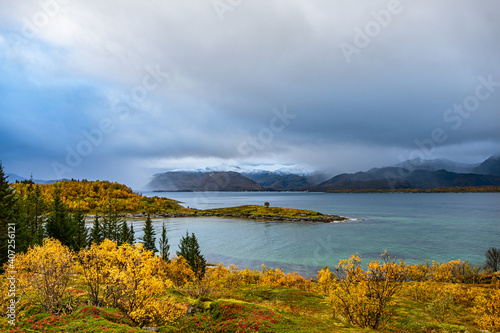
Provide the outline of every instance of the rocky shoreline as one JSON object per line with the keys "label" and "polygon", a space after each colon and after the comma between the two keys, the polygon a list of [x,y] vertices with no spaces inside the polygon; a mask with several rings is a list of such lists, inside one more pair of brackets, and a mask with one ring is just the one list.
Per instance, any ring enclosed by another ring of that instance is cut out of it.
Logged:
{"label": "rocky shoreline", "polygon": [[[350,220],[349,218],[335,215],[327,215],[311,217],[303,216],[305,217],[292,217],[268,215],[257,215],[237,214],[207,213],[199,211],[195,211],[194,213],[157,213],[149,215],[152,218],[171,218],[194,217],[213,217],[236,218],[267,221],[301,222],[312,222],[331,223],[336,222],[338,223]],[[123,218],[146,218],[148,214],[142,213],[136,213],[134,214],[119,214],[116,216]],[[87,218],[95,218],[95,215],[88,215]]]}

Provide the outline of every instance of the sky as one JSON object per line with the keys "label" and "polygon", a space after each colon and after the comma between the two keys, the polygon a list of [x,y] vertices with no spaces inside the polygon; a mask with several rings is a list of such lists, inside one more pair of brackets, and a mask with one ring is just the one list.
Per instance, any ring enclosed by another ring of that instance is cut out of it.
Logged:
{"label": "sky", "polygon": [[155,173],[170,170],[201,168],[223,164],[234,166],[295,166],[334,174],[360,171],[393,164],[417,157],[428,159],[445,158],[464,163],[479,162],[500,151],[500,2],[493,0],[419,0],[360,1],[356,0],[194,0],[190,1],[152,0],[145,2],[125,0],[33,0],[14,1],[0,0],[0,158],[6,172],[39,179],[58,179],[63,178],[113,180],[141,189]]}

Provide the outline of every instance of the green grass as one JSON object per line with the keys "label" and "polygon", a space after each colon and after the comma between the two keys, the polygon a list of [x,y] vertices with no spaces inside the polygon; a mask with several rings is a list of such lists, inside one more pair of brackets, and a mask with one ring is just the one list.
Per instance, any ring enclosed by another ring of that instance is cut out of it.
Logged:
{"label": "green grass", "polygon": [[[427,304],[412,300],[402,293],[396,297],[396,305],[390,320],[379,330],[364,329],[352,326],[334,317],[331,309],[326,300],[326,295],[318,292],[282,287],[277,288],[257,285],[249,285],[229,290],[214,290],[204,299],[205,309],[193,316],[183,317],[167,326],[159,327],[160,332],[467,332],[479,332],[474,323],[474,316],[471,312],[471,308],[459,305],[453,305],[440,322]],[[135,327],[119,310],[107,308],[98,308],[91,306],[81,306],[71,314],[56,316],[45,313],[39,308],[33,306],[24,310],[15,328],[9,325],[5,317],[0,318],[0,331],[7,332],[144,332],[141,328]],[[201,304],[186,296],[181,290],[171,289],[166,292],[178,302],[196,304]]]}
{"label": "green grass", "polygon": [[263,219],[285,219],[312,221],[326,219],[342,220],[343,218],[337,216],[327,215],[317,212],[309,210],[287,208],[269,207],[254,205],[244,205],[242,206],[223,208],[202,210],[198,211],[201,214],[213,215],[217,216],[240,217]]}

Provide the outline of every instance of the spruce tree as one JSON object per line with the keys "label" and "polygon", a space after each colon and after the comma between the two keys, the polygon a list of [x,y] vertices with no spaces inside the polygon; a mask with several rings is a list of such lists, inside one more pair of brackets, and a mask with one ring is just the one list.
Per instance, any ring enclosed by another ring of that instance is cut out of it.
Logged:
{"label": "spruce tree", "polygon": [[74,245],[73,249],[78,252],[79,250],[88,247],[88,230],[85,224],[85,216],[82,211],[78,209],[73,216],[73,225],[75,226],[74,241]]}
{"label": "spruce tree", "polygon": [[43,243],[44,235],[44,228],[45,218],[44,214],[47,210],[47,205],[43,198],[41,191],[40,186],[34,183],[32,177],[31,178],[28,184],[27,191],[27,195],[24,201],[24,213],[26,222],[26,226],[29,236],[29,245],[40,245]]}
{"label": "spruce tree", "polygon": [[[0,161],[0,273],[3,269],[3,264],[8,261],[8,248],[9,230],[9,226],[15,226],[16,222],[15,209],[17,203],[17,199],[13,189],[9,185],[4,173],[2,164]],[[17,236],[17,229],[14,234]],[[16,249],[17,247],[17,239],[16,240]]]}
{"label": "spruce tree", "polygon": [[91,228],[88,240],[89,245],[93,243],[100,244],[104,239],[102,234],[101,225],[98,215],[96,213],[95,217],[92,228]]}
{"label": "spruce tree", "polygon": [[133,227],[133,223],[131,223],[130,230],[130,236],[129,241],[128,241],[130,245],[133,245],[135,242],[135,232]]}
{"label": "spruce tree", "polygon": [[154,254],[158,251],[155,245],[156,238],[155,235],[155,231],[153,227],[151,217],[150,219],[150,215],[148,212],[147,218],[145,224],[143,228],[143,232],[144,234],[141,240],[145,249],[153,251]]}
{"label": "spruce tree", "polygon": [[167,232],[166,227],[164,222],[163,221],[161,236],[159,240],[159,249],[160,255],[162,259],[168,262],[170,254],[169,255],[170,246],[168,243]]}
{"label": "spruce tree", "polygon": [[181,256],[185,258],[191,267],[198,279],[200,279],[204,276],[206,267],[206,261],[204,257],[201,253],[199,246],[198,241],[194,233],[192,233],[190,237],[189,234],[186,230],[186,236],[183,236],[180,242],[179,247],[179,251],[176,252],[177,256]]}
{"label": "spruce tree", "polygon": [[101,227],[102,235],[103,239],[108,239],[120,243],[121,239],[120,238],[120,234],[122,230],[122,221],[112,207],[110,203],[108,203],[108,207],[106,212],[101,223]]}
{"label": "spruce tree", "polygon": [[62,244],[74,249],[74,238],[75,230],[72,219],[68,212],[67,208],[64,204],[61,197],[60,189],[56,188],[51,209],[51,212],[47,220],[46,227],[45,229],[47,237],[51,237],[59,240]]}
{"label": "spruce tree", "polygon": [[131,230],[128,225],[128,224],[124,219],[122,222],[119,239],[118,242],[119,245],[130,242],[131,234]]}

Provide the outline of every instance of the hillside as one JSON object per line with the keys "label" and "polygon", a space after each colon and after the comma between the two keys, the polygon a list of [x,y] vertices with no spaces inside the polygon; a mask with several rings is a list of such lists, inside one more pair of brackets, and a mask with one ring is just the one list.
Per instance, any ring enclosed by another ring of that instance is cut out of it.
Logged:
{"label": "hillside", "polygon": [[236,172],[185,172],[180,171],[176,172],[168,172],[156,175],[146,186],[146,189],[156,191],[206,191],[261,191],[265,189],[253,180],[252,180]]}
{"label": "hillside", "polygon": [[411,171],[404,169],[390,167],[352,174],[343,174],[332,178],[318,185],[309,188],[310,191],[328,191],[351,190],[379,190],[402,189],[419,189],[423,190],[441,187],[468,187],[491,186],[500,186],[500,177],[495,176],[470,173],[466,174],[449,172],[445,170],[432,171],[420,170]]}

